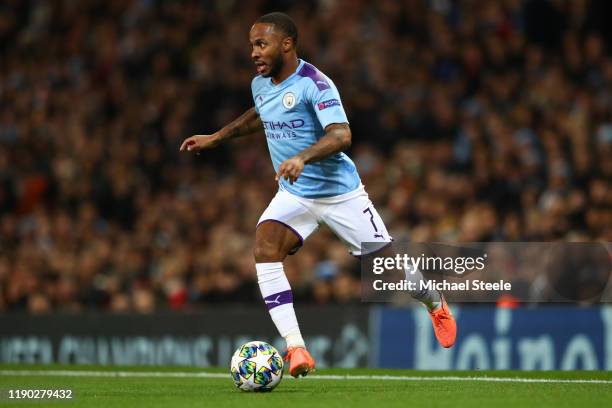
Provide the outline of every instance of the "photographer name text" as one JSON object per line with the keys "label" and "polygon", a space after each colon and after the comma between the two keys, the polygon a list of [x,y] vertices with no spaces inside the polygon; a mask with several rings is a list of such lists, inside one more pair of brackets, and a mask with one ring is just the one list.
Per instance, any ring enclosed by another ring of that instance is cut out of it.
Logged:
{"label": "photographer name text", "polygon": [[512,287],[511,283],[507,281],[501,280],[494,282],[490,282],[479,280],[468,280],[470,279],[459,282],[452,282],[445,280],[433,280],[414,282],[412,281],[402,280],[395,282],[385,282],[382,280],[377,280],[373,281],[373,288],[377,291],[407,291],[424,290],[457,291],[511,291]]}

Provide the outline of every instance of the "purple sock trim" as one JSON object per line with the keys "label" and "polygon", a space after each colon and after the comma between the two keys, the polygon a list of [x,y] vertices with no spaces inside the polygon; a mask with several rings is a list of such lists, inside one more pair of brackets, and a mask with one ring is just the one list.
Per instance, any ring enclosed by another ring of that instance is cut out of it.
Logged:
{"label": "purple sock trim", "polygon": [[292,290],[287,290],[282,292],[271,295],[264,298],[265,303],[268,309],[269,310],[284,304],[293,303]]}

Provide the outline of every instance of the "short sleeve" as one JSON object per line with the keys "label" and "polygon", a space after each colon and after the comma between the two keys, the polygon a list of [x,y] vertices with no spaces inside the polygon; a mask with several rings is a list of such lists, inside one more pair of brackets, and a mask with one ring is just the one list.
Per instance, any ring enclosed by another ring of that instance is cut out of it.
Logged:
{"label": "short sleeve", "polygon": [[332,81],[325,77],[325,84],[310,83],[310,103],[323,129],[324,128],[333,123],[349,123],[341,101],[339,93]]}

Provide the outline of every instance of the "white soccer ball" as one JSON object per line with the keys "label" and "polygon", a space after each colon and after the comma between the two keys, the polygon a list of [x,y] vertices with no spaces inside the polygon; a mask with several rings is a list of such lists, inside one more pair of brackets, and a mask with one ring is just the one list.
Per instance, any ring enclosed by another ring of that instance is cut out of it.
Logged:
{"label": "white soccer ball", "polygon": [[270,391],[276,387],[281,381],[283,374],[283,360],[277,349],[265,342],[261,341],[252,341],[242,345],[237,349],[232,357],[230,367],[231,375],[235,385],[240,389],[244,391],[252,391],[259,392]]}

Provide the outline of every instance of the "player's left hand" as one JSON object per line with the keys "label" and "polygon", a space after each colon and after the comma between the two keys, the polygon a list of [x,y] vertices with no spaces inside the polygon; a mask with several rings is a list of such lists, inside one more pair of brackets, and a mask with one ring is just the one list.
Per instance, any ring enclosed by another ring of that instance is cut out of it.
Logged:
{"label": "player's left hand", "polygon": [[289,181],[290,184],[293,184],[298,178],[303,170],[304,166],[304,161],[300,158],[295,156],[282,162],[275,177],[275,180],[278,181],[282,178]]}

